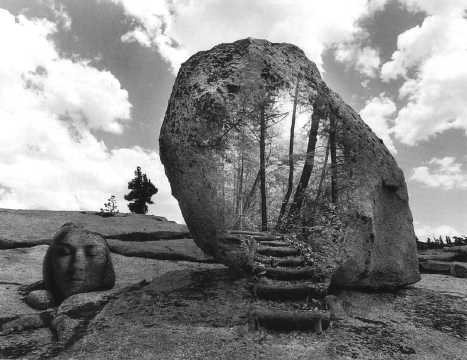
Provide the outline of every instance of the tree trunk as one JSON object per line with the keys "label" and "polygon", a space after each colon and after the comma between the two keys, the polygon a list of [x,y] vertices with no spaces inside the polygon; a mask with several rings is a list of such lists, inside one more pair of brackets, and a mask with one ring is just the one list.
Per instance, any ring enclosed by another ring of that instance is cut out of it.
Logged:
{"label": "tree trunk", "polygon": [[260,116],[260,178],[261,200],[261,231],[267,231],[267,216],[266,193],[266,185],[265,162],[265,149],[266,129],[265,108],[266,107],[262,106]]}
{"label": "tree trunk", "polygon": [[322,187],[326,174],[327,164],[329,156],[330,144],[330,139],[329,137],[326,146],[325,158],[324,161],[321,174],[319,183],[315,200],[313,205],[313,209],[312,220],[313,222],[314,217],[319,206],[320,197],[321,195]]}
{"label": "tree trunk", "polygon": [[330,117],[330,126],[329,143],[331,158],[331,202],[335,204],[337,201],[337,176],[336,153],[336,121],[335,116],[331,114]]}
{"label": "tree trunk", "polygon": [[300,179],[295,192],[294,198],[289,210],[288,217],[288,224],[290,224],[296,217],[299,213],[302,206],[305,195],[306,188],[307,188],[314,164],[314,160],[317,138],[317,134],[319,126],[320,116],[321,118],[322,114],[317,108],[313,110],[310,132],[309,131],[309,135],[305,162]]}
{"label": "tree trunk", "polygon": [[260,176],[260,171],[258,171],[253,184],[247,196],[244,201],[243,208],[243,212],[245,212],[250,208],[256,189],[257,188]]}
{"label": "tree trunk", "polygon": [[291,123],[289,145],[289,168],[288,185],[287,190],[282,203],[279,215],[276,226],[276,229],[280,229],[283,225],[283,220],[285,213],[292,191],[293,186],[294,164],[293,154],[294,148],[294,134],[296,115],[296,110],[298,101],[299,85],[300,78],[297,78],[297,82],[294,97],[293,109]]}
{"label": "tree trunk", "polygon": [[243,148],[242,151],[240,165],[239,181],[238,190],[237,209],[240,219],[240,228],[242,231],[243,225],[243,187],[244,167],[244,157]]}

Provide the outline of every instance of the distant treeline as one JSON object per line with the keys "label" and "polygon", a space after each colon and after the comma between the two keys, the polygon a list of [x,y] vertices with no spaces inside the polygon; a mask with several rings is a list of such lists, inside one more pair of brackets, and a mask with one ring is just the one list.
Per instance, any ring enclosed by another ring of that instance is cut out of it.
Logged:
{"label": "distant treeline", "polygon": [[418,238],[416,239],[417,245],[418,250],[434,249],[438,249],[446,247],[455,246],[467,245],[467,236],[453,236],[452,238],[449,236],[445,236],[444,241],[442,235],[438,238],[435,237],[431,238],[427,238],[425,242],[421,241],[420,242]]}

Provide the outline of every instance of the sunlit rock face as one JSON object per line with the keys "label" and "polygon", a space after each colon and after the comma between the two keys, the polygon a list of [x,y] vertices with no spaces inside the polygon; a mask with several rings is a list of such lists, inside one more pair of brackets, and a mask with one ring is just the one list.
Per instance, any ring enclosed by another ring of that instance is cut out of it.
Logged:
{"label": "sunlit rock face", "polygon": [[46,254],[43,265],[43,276],[46,288],[53,296],[55,302],[59,303],[71,295],[81,293],[99,290],[104,290],[112,288],[115,282],[115,275],[108,247],[104,238],[100,235],[87,230],[81,226],[71,223],[67,223],[61,227],[54,237],[53,241]]}
{"label": "sunlit rock face", "polygon": [[182,65],[175,82],[160,135],[160,155],[174,195],[178,200],[185,220],[197,244],[207,253],[230,265],[232,244],[225,240],[227,230],[274,230],[295,235],[299,241],[307,244],[323,263],[323,272],[335,286],[379,288],[402,286],[419,280],[415,238],[404,175],[382,142],[362,120],[358,114],[324,83],[315,64],[295,45],[252,39],[245,39],[229,44],[221,44],[207,51],[197,53]]}

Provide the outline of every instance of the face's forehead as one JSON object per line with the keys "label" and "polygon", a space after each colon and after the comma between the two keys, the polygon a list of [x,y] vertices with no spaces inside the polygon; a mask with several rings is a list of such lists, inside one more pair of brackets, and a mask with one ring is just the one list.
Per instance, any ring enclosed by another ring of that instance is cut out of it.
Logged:
{"label": "face's forehead", "polygon": [[75,247],[80,247],[87,246],[91,245],[100,247],[104,247],[104,240],[98,235],[81,231],[71,231],[63,237],[59,244],[66,244]]}

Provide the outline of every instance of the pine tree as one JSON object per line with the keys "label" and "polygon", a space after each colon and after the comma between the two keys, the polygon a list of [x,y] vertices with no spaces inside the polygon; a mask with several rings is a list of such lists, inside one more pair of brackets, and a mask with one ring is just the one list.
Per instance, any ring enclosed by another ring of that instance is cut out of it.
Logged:
{"label": "pine tree", "polygon": [[151,197],[158,192],[158,190],[147,177],[147,175],[142,173],[141,169],[138,165],[135,172],[135,177],[128,184],[128,189],[130,189],[130,192],[124,196],[124,199],[128,201],[133,201],[128,204],[128,208],[132,213],[141,214],[146,214],[148,210],[147,204],[153,204]]}

